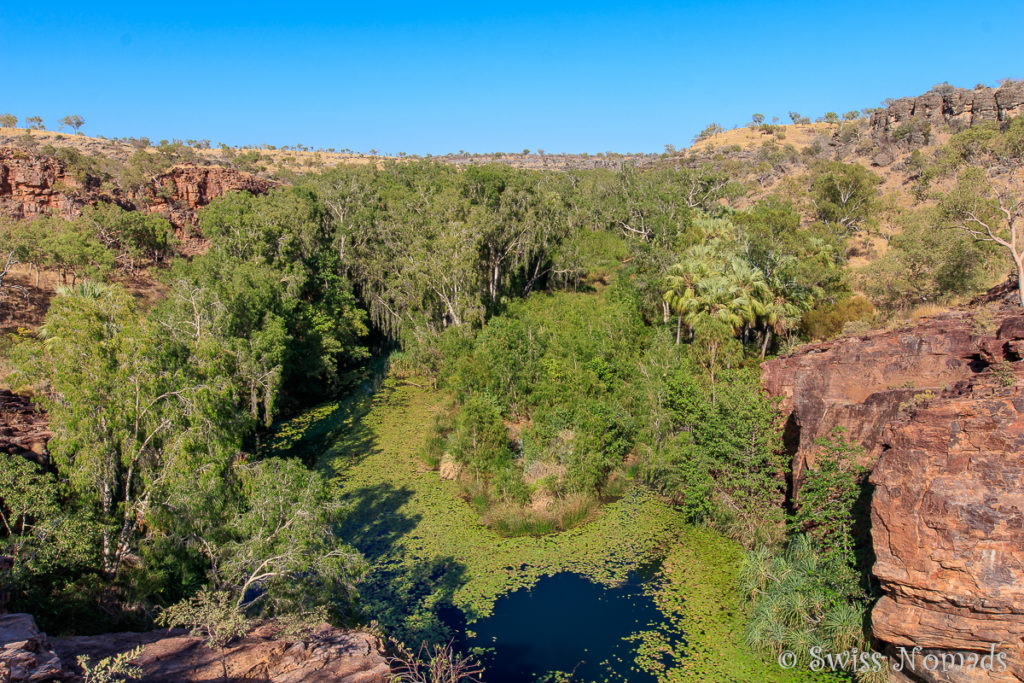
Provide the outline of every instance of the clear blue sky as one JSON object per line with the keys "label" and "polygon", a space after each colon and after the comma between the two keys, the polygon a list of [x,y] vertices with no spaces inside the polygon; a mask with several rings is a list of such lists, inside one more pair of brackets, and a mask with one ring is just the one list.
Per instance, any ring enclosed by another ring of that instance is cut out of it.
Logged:
{"label": "clear blue sky", "polygon": [[966,87],[1024,75],[1020,30],[1024,22],[1024,3],[909,2],[891,6],[870,3],[780,2],[653,3],[433,2],[288,3],[164,2],[123,3],[4,2],[0,7],[0,44],[4,74],[0,82],[0,112],[42,116],[51,128],[66,113],[84,116],[88,134],[212,140],[232,144],[288,144],[415,153],[518,151],[661,151],[666,142],[683,147],[697,131],[713,120],[728,128],[746,122],[754,111],[785,119],[791,109],[810,116],[877,105],[884,98],[919,94],[941,80]]}

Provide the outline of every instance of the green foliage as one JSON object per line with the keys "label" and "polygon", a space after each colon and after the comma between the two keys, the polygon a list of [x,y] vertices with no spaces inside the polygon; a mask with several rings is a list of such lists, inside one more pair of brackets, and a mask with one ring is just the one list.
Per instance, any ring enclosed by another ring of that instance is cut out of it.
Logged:
{"label": "green foliage", "polygon": [[870,588],[861,578],[870,572],[869,563],[857,556],[858,525],[863,523],[866,514],[862,488],[868,470],[857,463],[863,456],[863,448],[847,440],[839,428],[829,438],[819,440],[814,466],[806,472],[796,511],[791,520],[793,533],[782,553],[774,553],[765,546],[747,553],[741,573],[744,594],[753,606],[745,637],[751,647],[776,655],[783,650],[792,650],[802,662],[807,663],[810,648],[816,646],[830,652],[843,652],[855,647],[866,651],[869,646],[864,629],[865,617],[871,602]]}
{"label": "green foliage", "polygon": [[124,271],[133,274],[139,261],[148,261],[155,264],[160,262],[167,256],[175,242],[172,226],[161,216],[137,211],[126,211],[113,204],[98,204],[84,210],[76,224],[81,226],[83,232],[91,233],[104,246],[116,254],[115,259]]}
{"label": "green foliage", "polygon": [[858,232],[869,226],[875,218],[877,198],[877,188],[882,179],[858,164],[846,164],[839,162],[826,162],[814,170],[810,193],[817,218],[834,233],[838,235]]}
{"label": "green foliage", "polygon": [[780,668],[775,659],[750,646],[744,638],[747,614],[742,596],[744,557],[742,546],[705,527],[689,528],[669,550],[661,565],[658,577],[645,585],[645,592],[651,596],[665,618],[663,622],[647,627],[633,636],[637,649],[637,663],[640,668],[669,683],[682,683],[686,681],[771,681],[830,680],[831,676]]}
{"label": "green foliage", "polygon": [[847,440],[841,429],[837,428],[829,438],[819,440],[813,468],[806,473],[806,480],[800,490],[800,499],[793,521],[800,533],[807,533],[815,548],[828,560],[851,567],[855,564],[853,529],[855,521],[854,508],[859,499],[861,484],[869,471],[856,462],[864,457],[863,447]]}
{"label": "green foliage", "polygon": [[890,239],[887,254],[873,262],[861,272],[860,277],[863,289],[879,307],[887,311],[904,310],[920,304],[945,302],[952,298],[977,293],[984,290],[998,274],[999,259],[993,245],[978,242],[962,231],[941,229],[941,218],[935,209],[924,209],[901,217],[901,231]]}
{"label": "green foliage", "polygon": [[200,221],[211,243],[208,253],[190,264],[179,264],[170,276],[172,290],[163,309],[164,325],[185,334],[216,338],[220,346],[231,350],[235,372],[247,396],[250,416],[267,424],[273,419],[281,392],[297,401],[330,395],[339,389],[344,371],[368,356],[363,340],[368,333],[364,311],[360,308],[338,252],[334,249],[333,235],[326,227],[324,209],[308,191],[288,188],[259,198],[246,194],[229,195],[205,208]]}
{"label": "green foliage", "polygon": [[97,502],[103,526],[103,568],[108,575],[115,576],[127,556],[135,550],[141,523],[153,504],[152,493],[175,485],[194,484],[195,477],[218,477],[238,442],[237,426],[230,411],[209,411],[206,406],[232,405],[227,389],[199,359],[175,372],[168,372],[167,357],[175,352],[151,322],[140,318],[129,295],[116,287],[97,287],[62,292],[53,301],[41,334],[44,340],[40,347],[27,342],[20,351],[22,376],[49,383],[41,402],[48,410],[53,437],[49,446],[53,460],[75,491]]}
{"label": "green foliage", "polygon": [[77,663],[84,676],[84,683],[112,683],[123,680],[138,680],[142,675],[141,669],[130,663],[142,654],[143,646],[139,646],[130,650],[102,659],[95,663],[91,663],[90,658],[86,655],[78,655]]}
{"label": "green foliage", "polygon": [[22,456],[0,454],[0,554],[12,556],[15,562],[9,578],[14,608],[39,612],[39,617],[45,626],[52,618],[55,625],[66,624],[93,608],[87,604],[91,597],[79,582],[80,577],[98,574],[99,528],[89,508],[78,501],[64,501],[57,478]]}
{"label": "green foliage", "polygon": [[747,542],[775,537],[782,521],[780,505],[785,492],[785,458],[781,446],[781,431],[774,405],[760,390],[755,373],[746,370],[722,373],[718,381],[716,401],[709,401],[706,385],[686,366],[676,370],[667,387],[667,424],[662,427],[669,435],[659,449],[650,455],[644,467],[644,477],[653,486],[676,501],[691,521],[712,521]]}
{"label": "green foliage", "polygon": [[498,408],[494,401],[485,396],[471,396],[460,408],[455,421],[455,426],[449,438],[448,446],[457,461],[467,467],[478,477],[495,476],[509,468],[512,462],[512,454],[508,441],[508,436]]}
{"label": "green foliage", "polygon": [[862,296],[857,295],[845,297],[835,302],[824,301],[804,314],[801,321],[801,328],[806,337],[812,340],[829,339],[841,333],[848,323],[860,321],[869,321],[875,316],[875,310],[870,301]]}
{"label": "green foliage", "polygon": [[60,128],[69,127],[75,131],[75,134],[78,134],[79,130],[85,123],[84,119],[78,115],[69,115],[63,117],[59,120]]}
{"label": "green foliage", "polygon": [[200,528],[194,534],[211,563],[211,582],[216,589],[232,597],[238,608],[263,615],[309,613],[325,601],[344,605],[354,597],[354,584],[363,570],[359,555],[337,538],[333,527],[343,518],[341,507],[324,479],[295,460],[273,458],[241,466],[234,470],[240,485],[238,502],[228,510],[223,523],[209,530]]}
{"label": "green foliage", "polygon": [[724,132],[724,129],[716,123],[711,123],[694,136],[693,141],[694,143],[708,139],[717,134]]}
{"label": "green foliage", "polygon": [[[635,417],[620,401],[645,333],[635,309],[635,294],[625,281],[617,279],[601,298],[579,294],[533,295],[527,301],[511,305],[505,315],[491,319],[443,377],[464,403],[448,448],[476,475],[491,479],[491,489],[500,486],[496,499],[525,501],[529,496],[522,483],[529,472],[551,470],[559,472],[554,492],[557,499],[578,493],[598,493],[634,445]],[[513,454],[503,416],[524,425]],[[467,454],[466,443],[482,445],[488,453]],[[468,431],[462,421],[489,427]]]}
{"label": "green foliage", "polygon": [[232,640],[247,633],[252,624],[236,603],[235,597],[227,592],[214,592],[204,587],[194,597],[162,610],[157,622],[166,627],[184,627],[189,629],[191,634],[202,636],[210,647],[223,647]]}
{"label": "green foliage", "polygon": [[742,590],[752,606],[746,633],[746,642],[751,648],[776,657],[783,650],[794,651],[799,661],[806,664],[810,660],[809,649],[816,646],[827,652],[844,652],[856,647],[862,650],[868,649],[863,626],[868,606],[864,600],[858,599],[856,583],[850,583],[849,568],[824,558],[806,537],[798,536],[791,540],[783,553],[774,555],[765,549],[753,551],[746,556],[741,571]]}

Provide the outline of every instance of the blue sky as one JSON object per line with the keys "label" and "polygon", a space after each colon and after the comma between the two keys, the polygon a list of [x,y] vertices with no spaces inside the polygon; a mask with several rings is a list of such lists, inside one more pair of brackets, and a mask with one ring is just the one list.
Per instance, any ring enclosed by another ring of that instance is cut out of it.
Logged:
{"label": "blue sky", "polygon": [[937,1],[903,3],[896,8],[869,3],[772,2],[664,3],[431,3],[242,3],[208,2],[100,3],[7,2],[0,6],[0,39],[4,74],[0,84],[0,112],[42,116],[51,128],[66,113],[85,117],[84,132],[94,135],[210,139],[215,143],[313,146],[418,153],[517,151],[542,148],[549,152],[662,151],[666,143],[682,146],[712,120],[728,128],[746,122],[755,111],[784,118],[790,109],[812,116],[878,105],[883,98],[919,94],[941,80],[966,87],[1024,75],[1024,50],[1019,49],[1024,3],[1008,2],[996,7]]}

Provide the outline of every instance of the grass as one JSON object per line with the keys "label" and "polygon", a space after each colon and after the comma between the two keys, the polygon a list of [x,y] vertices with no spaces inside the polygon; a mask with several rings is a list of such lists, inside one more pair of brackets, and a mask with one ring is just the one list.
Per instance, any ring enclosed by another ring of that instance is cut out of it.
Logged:
{"label": "grass", "polygon": [[[490,614],[496,598],[558,572],[572,571],[604,585],[618,584],[637,568],[668,553],[659,587],[651,587],[652,595],[666,616],[665,628],[685,632],[686,646],[674,642],[669,631],[637,634],[641,665],[662,662],[662,680],[795,680],[771,677],[778,667],[742,650],[742,622],[735,582],[741,553],[739,546],[713,532],[687,527],[676,510],[644,488],[629,483],[621,497],[591,512],[591,520],[554,535],[506,537],[481,523],[477,509],[460,497],[460,484],[440,478],[422,459],[422,448],[446,399],[443,393],[388,379],[373,396],[365,390],[344,400],[318,407],[278,427],[267,447],[276,454],[298,456],[328,471],[351,513],[339,532],[365,555],[370,567],[360,589],[364,623],[415,648],[422,641],[445,643],[450,638],[451,606],[461,611],[467,624]],[[655,650],[671,645],[668,668]]]}

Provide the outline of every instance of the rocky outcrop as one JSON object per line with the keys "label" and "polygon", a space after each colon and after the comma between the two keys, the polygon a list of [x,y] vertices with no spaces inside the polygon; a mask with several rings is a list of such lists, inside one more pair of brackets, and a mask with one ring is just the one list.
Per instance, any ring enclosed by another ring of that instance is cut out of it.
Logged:
{"label": "rocky outcrop", "polygon": [[973,90],[950,88],[946,91],[933,90],[917,97],[896,99],[887,108],[871,114],[869,126],[874,136],[891,139],[906,135],[911,143],[925,144],[925,139],[917,140],[913,137],[926,135],[920,127],[911,125],[927,123],[933,126],[948,126],[954,129],[961,129],[987,122],[1006,120],[1024,113],[1024,82],[1008,82],[997,89],[984,87]]}
{"label": "rocky outcrop", "polygon": [[[781,397],[793,461],[795,496],[808,468],[814,468],[815,440],[839,425],[865,447],[864,465],[873,466],[872,537],[876,560],[873,571],[885,593],[872,612],[873,634],[895,654],[917,649],[918,675],[910,681],[1024,680],[1024,362],[1024,318],[1019,307],[999,300],[1008,288],[1001,289],[984,305],[950,311],[903,329],[878,332],[811,345],[764,364],[762,378],[767,391]],[[995,651],[1004,657],[993,666],[938,673],[926,670],[926,655],[984,655]]]}
{"label": "rocky outcrop", "polygon": [[30,154],[21,150],[0,147],[0,214],[16,219],[31,218],[44,213],[53,213],[68,218],[77,214],[84,205],[102,200],[96,189],[87,187],[71,176],[62,162],[57,157]]}
{"label": "rocky outcrop", "polygon": [[256,680],[277,683],[384,683],[390,680],[390,667],[382,653],[379,639],[365,632],[349,631],[322,624],[303,636],[284,636],[272,621],[255,628],[246,637],[230,642],[222,651],[209,648],[202,639],[179,630],[142,633],[123,633],[76,637],[53,641],[53,646],[67,665],[83,654],[94,661],[142,646],[142,653],[132,662],[142,670],[143,680],[152,683],[173,683],[224,680],[225,669],[229,680]]}
{"label": "rocky outcrop", "polygon": [[974,315],[963,311],[955,312],[924,320],[916,327],[877,332],[805,346],[795,353],[762,364],[762,383],[769,394],[782,398],[781,408],[786,416],[785,438],[792,457],[794,493],[798,496],[805,470],[813,466],[817,440],[828,436],[835,427],[845,428],[847,438],[858,441],[865,449],[864,466],[872,466],[884,448],[883,430],[898,414],[900,406],[929,391],[934,393],[969,377],[987,367],[979,355],[992,338],[975,331]]}
{"label": "rocky outcrop", "polygon": [[82,671],[78,670],[77,657],[86,656],[94,666],[99,660],[141,647],[141,654],[131,662],[142,671],[141,679],[151,683],[174,683],[224,680],[225,668],[228,680],[255,680],[276,683],[385,683],[390,680],[390,667],[382,653],[379,639],[365,632],[342,630],[324,623],[301,637],[283,635],[276,623],[268,622],[256,628],[245,637],[229,643],[222,652],[207,647],[201,639],[179,630],[165,630],[142,633],[120,633],[49,640],[37,627],[33,618],[27,614],[0,615],[0,681],[15,683],[49,683],[53,681],[82,682]]}
{"label": "rocky outcrop", "polygon": [[44,683],[74,679],[73,673],[63,665],[61,659],[51,646],[45,634],[39,630],[33,618],[27,614],[0,614],[0,681],[7,683]]}
{"label": "rocky outcrop", "polygon": [[212,200],[234,191],[244,191],[253,194],[265,194],[276,184],[239,170],[216,166],[179,165],[154,178],[150,186],[133,198],[134,203],[149,211],[161,214],[178,228],[188,225],[195,225],[198,209],[209,204]]}
{"label": "rocky outcrop", "polygon": [[46,465],[46,445],[51,435],[48,426],[46,413],[34,405],[29,398],[0,388],[0,452],[23,455],[41,464]]}
{"label": "rocky outcrop", "polygon": [[86,174],[76,173],[57,157],[32,153],[12,148],[0,148],[0,214],[17,219],[31,218],[46,213],[53,213],[71,219],[85,206],[101,202],[115,203],[128,210],[143,210],[163,215],[178,229],[196,225],[197,211],[216,198],[233,191],[245,191],[255,194],[266,193],[275,183],[235,169],[219,166],[179,165],[159,175],[140,189],[129,192],[121,188],[106,188]]}

